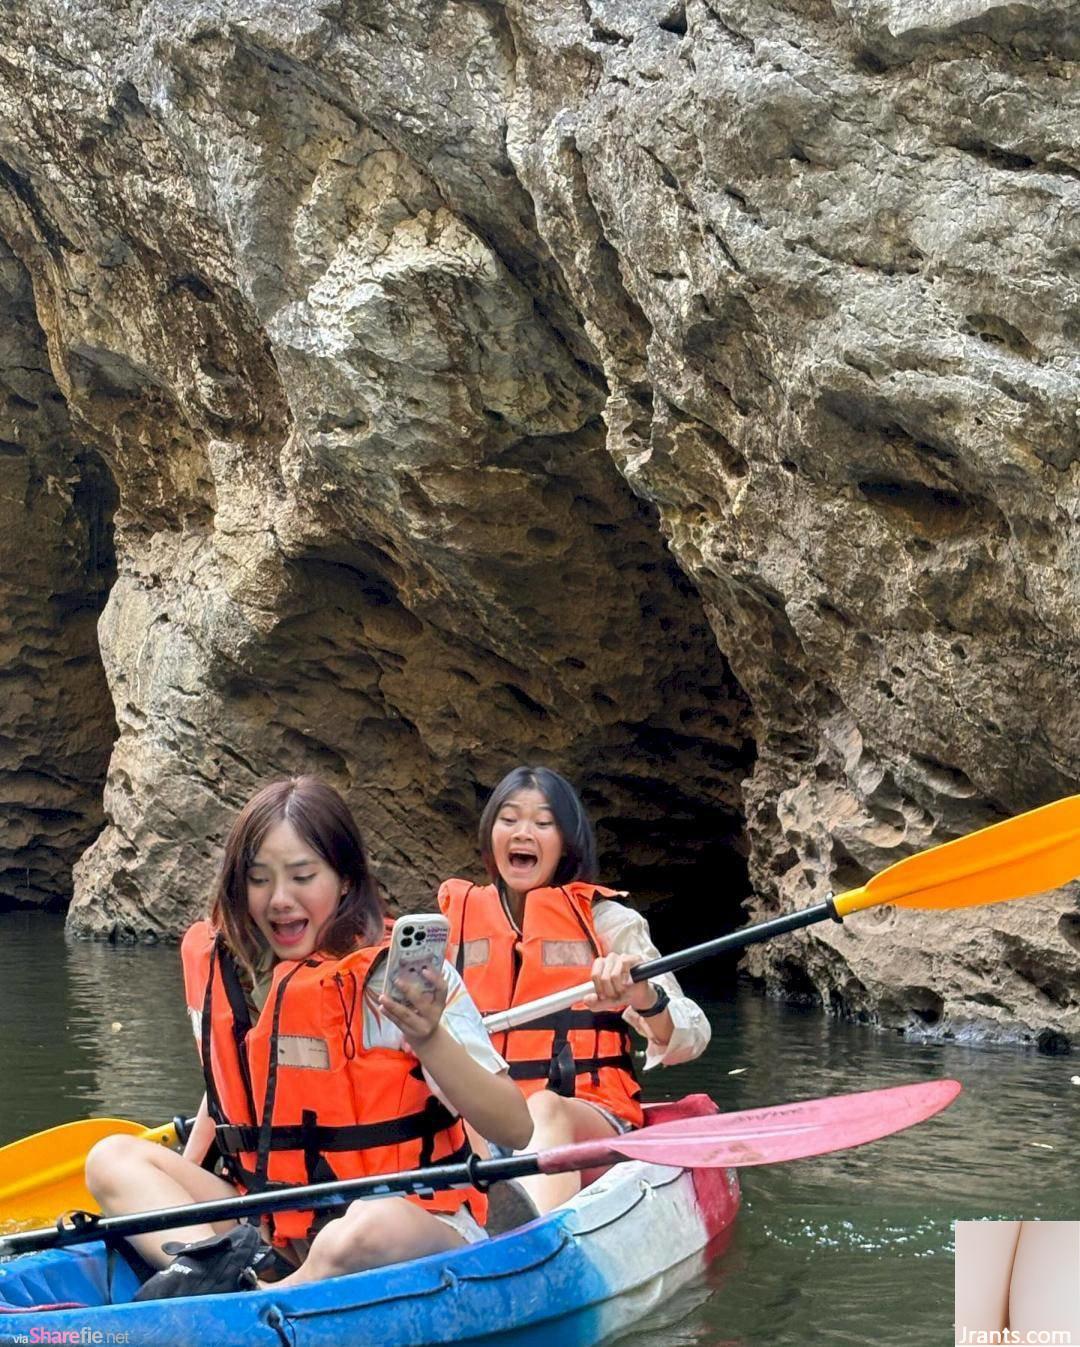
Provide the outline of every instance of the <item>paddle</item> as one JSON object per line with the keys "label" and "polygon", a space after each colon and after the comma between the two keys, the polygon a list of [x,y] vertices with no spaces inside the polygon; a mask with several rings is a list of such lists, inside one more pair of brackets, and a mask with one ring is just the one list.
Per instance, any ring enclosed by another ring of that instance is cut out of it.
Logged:
{"label": "paddle", "polygon": [[55,1226],[0,1237],[0,1257],[103,1239],[116,1239],[194,1224],[261,1215],[282,1210],[321,1210],[345,1207],[354,1200],[433,1192],[438,1189],[490,1183],[537,1173],[558,1173],[606,1166],[627,1158],[683,1169],[745,1167],[806,1158],[867,1143],[927,1119],[949,1105],[962,1088],[955,1080],[941,1080],[719,1115],[704,1115],[650,1126],[628,1134],[567,1145],[540,1152],[437,1166],[388,1175],[294,1187],[106,1219],[80,1212]]}
{"label": "paddle", "polygon": [[121,1119],[96,1118],[64,1124],[0,1147],[0,1220],[22,1222],[41,1218],[51,1213],[79,1208],[95,1208],[94,1199],[84,1185],[84,1171],[86,1156],[95,1143],[107,1136],[121,1134],[136,1136],[166,1145],[175,1145],[179,1119],[168,1125],[147,1130],[143,1124]]}
{"label": "paddle", "polygon": [[[1020,898],[1058,886],[1080,874],[1080,796],[1072,796],[896,862],[860,888],[802,910],[752,925],[714,940],[641,964],[632,971],[637,982],[829,919],[840,921],[850,913],[889,903],[935,911]],[[82,1184],[82,1170],[91,1141],[79,1130],[94,1123],[71,1123],[0,1149],[0,1220],[32,1219],[53,1211],[93,1205]],[[489,1032],[496,1033],[566,1009],[593,990],[590,981],[484,1019]],[[46,1167],[51,1182],[78,1182],[79,1193],[69,1200],[38,1200],[36,1167]],[[146,1131],[136,1123],[116,1122],[110,1129],[165,1141],[169,1128]],[[48,1138],[40,1153],[34,1144]]]}
{"label": "paddle", "polygon": [[[852,913],[887,904],[927,910],[944,910],[1017,899],[1053,889],[1080,875],[1080,795],[1065,798],[896,862],[861,887],[799,911],[748,926],[727,935],[642,964],[631,970],[632,981],[643,981],[717,955],[732,952],[829,919],[839,921]],[[488,1033],[499,1033],[568,1008],[593,991],[593,983],[585,982],[546,997],[484,1018]]]}

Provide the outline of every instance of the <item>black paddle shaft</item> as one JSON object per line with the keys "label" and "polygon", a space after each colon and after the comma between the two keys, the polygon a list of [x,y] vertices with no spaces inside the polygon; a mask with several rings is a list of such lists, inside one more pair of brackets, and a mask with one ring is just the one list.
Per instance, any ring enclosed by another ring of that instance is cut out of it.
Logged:
{"label": "black paddle shaft", "polygon": [[103,1239],[112,1240],[215,1221],[259,1216],[281,1210],[329,1210],[347,1207],[353,1200],[412,1195],[431,1195],[434,1191],[457,1187],[475,1186],[486,1189],[491,1183],[540,1172],[540,1159],[534,1152],[495,1159],[480,1159],[474,1155],[464,1162],[390,1174],[314,1185],[284,1187],[206,1202],[124,1216],[104,1217],[82,1212],[68,1213],[53,1226],[0,1237],[0,1258]]}
{"label": "black paddle shaft", "polygon": [[[225,1219],[241,1219],[282,1210],[324,1210],[344,1207],[354,1200],[392,1196],[430,1194],[436,1190],[466,1186],[479,1186],[541,1172],[537,1155],[526,1154],[482,1161],[475,1156],[463,1163],[325,1184],[288,1187],[181,1207],[115,1217],[103,1217],[83,1212],[70,1213],[53,1227],[0,1236],[0,1257],[104,1239],[111,1240]],[[822,903],[739,930],[693,947],[637,965],[630,974],[634,981],[641,981],[829,919],[840,921],[831,897]]]}
{"label": "black paddle shaft", "polygon": [[831,896],[822,902],[798,911],[746,927],[710,941],[638,965],[631,970],[631,979],[637,982],[691,965],[703,959],[734,951],[828,919],[840,922]]}

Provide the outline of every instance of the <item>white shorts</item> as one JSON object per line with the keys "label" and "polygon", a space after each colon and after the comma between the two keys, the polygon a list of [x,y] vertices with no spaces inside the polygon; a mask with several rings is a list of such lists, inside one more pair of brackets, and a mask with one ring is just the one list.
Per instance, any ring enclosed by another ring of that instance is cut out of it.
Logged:
{"label": "white shorts", "polygon": [[[468,1244],[479,1242],[488,1238],[487,1232],[476,1221],[467,1206],[463,1206],[453,1213],[429,1212],[428,1214],[448,1226],[462,1238],[463,1243]],[[311,1241],[307,1239],[293,1239],[284,1253],[299,1267],[310,1253]]]}
{"label": "white shorts", "polygon": [[460,1235],[466,1245],[482,1241],[488,1238],[486,1230],[477,1223],[467,1205],[463,1205],[456,1212],[450,1213],[435,1212],[429,1213]]}

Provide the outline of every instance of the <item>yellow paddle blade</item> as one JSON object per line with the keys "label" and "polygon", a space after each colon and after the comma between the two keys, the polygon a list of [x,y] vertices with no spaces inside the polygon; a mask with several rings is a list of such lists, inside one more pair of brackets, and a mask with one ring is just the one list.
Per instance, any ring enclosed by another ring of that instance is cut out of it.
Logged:
{"label": "yellow paddle blade", "polygon": [[103,1118],[77,1121],[52,1128],[0,1148],[0,1224],[50,1222],[63,1212],[77,1208],[93,1212],[100,1210],[85,1185],[83,1175],[86,1156],[96,1142],[110,1135],[126,1134],[170,1145],[176,1143],[175,1129],[170,1125],[149,1130],[139,1123],[118,1119]]}
{"label": "yellow paddle blade", "polygon": [[1052,889],[1080,876],[1080,795],[1069,797],[896,862],[864,885],[833,899],[838,916],[889,903],[920,909],[945,909],[992,903],[1024,897]]}

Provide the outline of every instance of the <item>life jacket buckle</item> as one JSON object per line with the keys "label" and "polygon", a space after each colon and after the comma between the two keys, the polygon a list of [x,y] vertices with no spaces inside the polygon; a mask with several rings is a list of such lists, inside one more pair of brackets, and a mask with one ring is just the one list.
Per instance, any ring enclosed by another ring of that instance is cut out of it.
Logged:
{"label": "life jacket buckle", "polygon": [[230,1157],[237,1155],[244,1149],[243,1142],[242,1128],[234,1124],[217,1124],[215,1132],[216,1143],[223,1156]]}

